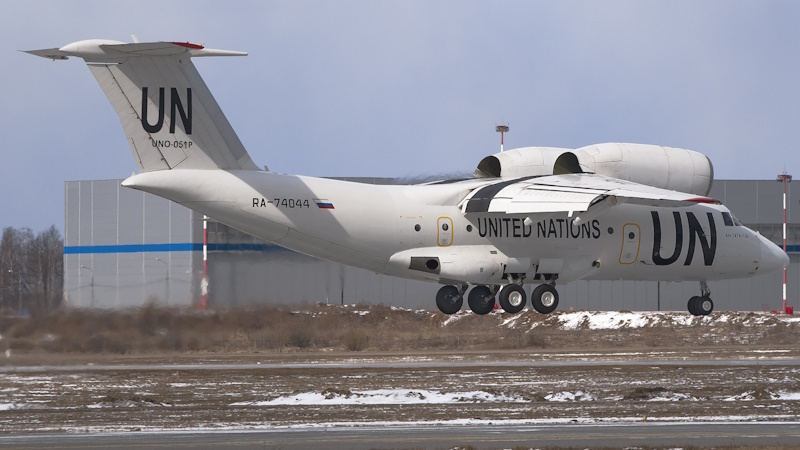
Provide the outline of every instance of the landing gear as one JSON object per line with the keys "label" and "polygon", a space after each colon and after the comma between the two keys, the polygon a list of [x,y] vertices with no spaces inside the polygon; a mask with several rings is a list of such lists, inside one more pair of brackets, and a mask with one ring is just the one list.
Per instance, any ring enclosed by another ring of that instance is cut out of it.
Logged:
{"label": "landing gear", "polygon": [[488,314],[490,312],[494,309],[495,301],[495,295],[489,287],[482,285],[472,287],[468,297],[468,303],[470,308],[475,314],[482,315]]}
{"label": "landing gear", "polygon": [[558,305],[558,293],[554,285],[550,284],[543,284],[536,287],[532,293],[531,306],[538,312],[542,314],[548,314],[554,311]]}
{"label": "landing gear", "polygon": [[708,287],[706,282],[703,281],[700,283],[701,287],[701,296],[693,296],[688,302],[687,306],[690,313],[695,316],[704,316],[710,314],[713,310],[714,307],[713,302],[710,297],[710,290]]}
{"label": "landing gear", "polygon": [[520,312],[524,308],[526,301],[526,294],[522,286],[515,284],[508,284],[503,286],[499,292],[498,299],[500,306],[505,312],[513,314]]}
{"label": "landing gear", "polygon": [[691,314],[695,316],[704,316],[709,314],[712,312],[714,307],[713,302],[710,297],[706,296],[694,296],[689,300],[688,305],[688,309]]}
{"label": "landing gear", "polygon": [[462,308],[463,302],[463,294],[466,289],[460,289],[453,285],[445,285],[437,292],[436,299],[436,304],[440,311],[448,315],[456,313]]}

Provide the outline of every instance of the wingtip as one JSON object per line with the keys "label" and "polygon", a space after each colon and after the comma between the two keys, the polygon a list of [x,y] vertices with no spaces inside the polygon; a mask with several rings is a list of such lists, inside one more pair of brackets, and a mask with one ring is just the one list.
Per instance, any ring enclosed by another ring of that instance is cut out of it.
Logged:
{"label": "wingtip", "polygon": [[41,57],[53,60],[65,60],[69,59],[61,50],[56,48],[51,49],[31,50],[18,50],[21,52],[27,53],[32,55]]}

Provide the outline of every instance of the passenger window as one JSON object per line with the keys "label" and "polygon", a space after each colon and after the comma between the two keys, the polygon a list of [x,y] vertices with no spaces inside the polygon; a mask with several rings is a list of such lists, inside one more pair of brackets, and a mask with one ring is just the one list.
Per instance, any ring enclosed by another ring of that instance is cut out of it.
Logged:
{"label": "passenger window", "polygon": [[734,226],[734,223],[731,214],[727,212],[722,212],[722,215],[725,226]]}

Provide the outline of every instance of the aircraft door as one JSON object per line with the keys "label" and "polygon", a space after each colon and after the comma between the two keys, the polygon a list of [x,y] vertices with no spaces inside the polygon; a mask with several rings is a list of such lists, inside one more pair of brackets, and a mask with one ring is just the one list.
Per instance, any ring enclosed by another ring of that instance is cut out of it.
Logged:
{"label": "aircraft door", "polygon": [[451,245],[453,241],[453,221],[448,217],[439,217],[437,221],[437,242],[438,246],[443,247],[447,247]]}
{"label": "aircraft door", "polygon": [[400,216],[399,233],[400,243],[408,247],[418,247],[423,245],[423,231],[421,227],[422,223],[422,216]]}
{"label": "aircraft door", "polygon": [[619,260],[619,264],[633,264],[637,259],[641,241],[640,228],[637,224],[625,224],[623,228],[622,245]]}

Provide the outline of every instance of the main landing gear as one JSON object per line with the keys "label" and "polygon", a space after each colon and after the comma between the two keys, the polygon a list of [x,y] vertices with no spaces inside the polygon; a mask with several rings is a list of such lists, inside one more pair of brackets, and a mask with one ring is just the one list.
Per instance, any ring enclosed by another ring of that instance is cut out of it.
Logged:
{"label": "main landing gear", "polygon": [[[473,287],[468,296],[467,301],[470,308],[475,314],[484,315],[492,311],[495,306],[495,297],[504,311],[511,314],[515,314],[523,310],[527,301],[527,295],[521,284],[512,283],[501,286],[493,285],[494,286],[478,285]],[[440,311],[446,314],[454,314],[462,308],[464,294],[467,289],[467,285],[446,285],[439,290],[436,296],[436,302]],[[558,293],[555,287],[555,283],[538,285],[532,293],[531,308],[542,314],[548,314],[554,311],[558,305]]]}
{"label": "main landing gear", "polygon": [[468,303],[470,308],[475,314],[482,315],[487,314],[493,310],[495,305],[495,299],[496,287],[494,290],[484,285],[480,285],[474,287],[470,292],[468,298]]}
{"label": "main landing gear", "polygon": [[444,286],[437,292],[436,299],[437,306],[442,313],[449,314],[453,314],[459,311],[463,304],[463,295],[466,291],[468,285],[461,285],[458,287],[451,285]]}
{"label": "main landing gear", "polygon": [[713,310],[714,307],[713,302],[710,297],[710,291],[706,283],[707,282],[701,282],[701,296],[692,296],[688,302],[688,311],[695,316],[704,316],[710,314]]}
{"label": "main landing gear", "polygon": [[542,314],[548,314],[554,311],[558,305],[558,293],[554,284],[543,284],[536,287],[533,292],[531,301],[533,309]]}

